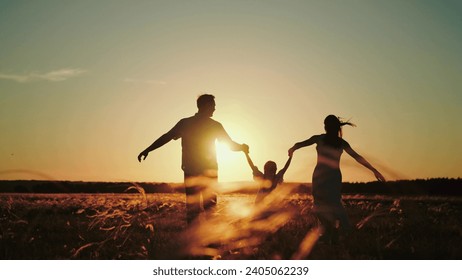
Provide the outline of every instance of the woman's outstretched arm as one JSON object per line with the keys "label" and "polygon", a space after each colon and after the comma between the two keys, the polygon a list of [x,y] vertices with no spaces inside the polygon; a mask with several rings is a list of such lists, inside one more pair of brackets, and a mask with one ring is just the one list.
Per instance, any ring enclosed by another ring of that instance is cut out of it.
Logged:
{"label": "woman's outstretched arm", "polygon": [[288,153],[289,157],[292,157],[294,151],[295,151],[303,147],[309,146],[316,143],[317,139],[318,136],[312,136],[312,137],[304,141],[296,143],[295,145],[288,150]]}
{"label": "woman's outstretched arm", "polygon": [[376,169],[363,157],[353,150],[349,144],[345,141],[344,140],[345,146],[344,148],[347,153],[351,156],[358,162],[373,172],[378,181],[384,182],[386,181],[383,175]]}

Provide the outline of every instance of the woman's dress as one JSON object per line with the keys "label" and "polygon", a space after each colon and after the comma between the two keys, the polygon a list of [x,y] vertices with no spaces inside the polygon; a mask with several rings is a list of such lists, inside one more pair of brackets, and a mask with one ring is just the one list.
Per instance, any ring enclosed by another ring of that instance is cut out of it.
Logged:
{"label": "woman's dress", "polygon": [[314,201],[314,206],[313,210],[316,214],[329,221],[334,223],[338,220],[341,226],[348,228],[350,225],[341,199],[342,177],[339,164],[346,142],[342,139],[342,143],[340,147],[336,148],[325,143],[325,134],[318,136],[318,139],[316,148],[317,152],[317,164],[313,173],[312,183],[312,193]]}

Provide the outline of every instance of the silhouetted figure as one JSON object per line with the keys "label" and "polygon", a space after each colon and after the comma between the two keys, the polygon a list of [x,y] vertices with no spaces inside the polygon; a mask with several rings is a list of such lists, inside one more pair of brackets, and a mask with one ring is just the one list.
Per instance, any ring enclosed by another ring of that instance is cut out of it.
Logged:
{"label": "silhouetted figure", "polygon": [[255,180],[262,181],[256,197],[255,203],[259,203],[261,201],[271,192],[277,187],[277,185],[283,182],[283,177],[289,166],[291,162],[292,156],[289,157],[284,167],[277,173],[277,164],[273,161],[267,161],[264,166],[264,174],[259,170],[257,166],[255,166],[248,153],[248,149],[246,149],[245,154],[249,165],[253,171],[253,175]]}
{"label": "silhouetted figure", "polygon": [[169,131],[160,137],[151,145],[138,155],[139,162],[147,157],[149,152],[154,150],[164,145],[173,139],[176,140],[181,138],[182,150],[182,169],[184,172],[184,178],[186,193],[187,222],[190,223],[201,213],[201,197],[203,206],[207,214],[210,214],[217,204],[217,195],[214,189],[217,182],[217,174],[218,166],[216,158],[216,148],[215,143],[217,139],[228,144],[231,150],[236,151],[241,151],[248,150],[248,146],[239,144],[233,141],[220,123],[211,118],[215,110],[215,100],[213,95],[205,94],[198,97],[197,102],[198,111],[194,116],[182,119]]}
{"label": "silhouetted figure", "polygon": [[328,115],[324,121],[326,134],[315,135],[305,141],[297,143],[288,151],[290,157],[296,149],[316,144],[317,155],[317,164],[314,171],[312,179],[312,192],[314,200],[314,212],[318,217],[323,227],[324,233],[322,238],[329,242],[334,241],[338,233],[337,228],[337,221],[340,229],[346,232],[352,229],[341,200],[341,193],[342,177],[339,165],[341,155],[344,150],[358,162],[373,172],[378,181],[386,181],[381,173],[375,169],[372,165],[350,147],[349,143],[342,138],[342,126],[347,125],[354,126],[354,124],[347,122],[343,122],[337,117],[333,115]]}

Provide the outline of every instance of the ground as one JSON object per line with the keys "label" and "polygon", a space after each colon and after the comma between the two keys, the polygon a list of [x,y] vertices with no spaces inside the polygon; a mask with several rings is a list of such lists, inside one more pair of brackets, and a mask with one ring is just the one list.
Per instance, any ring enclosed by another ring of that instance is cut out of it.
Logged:
{"label": "ground", "polygon": [[354,231],[333,244],[318,241],[317,220],[311,213],[312,197],[305,194],[287,194],[266,205],[254,207],[254,195],[242,194],[221,194],[216,214],[210,219],[203,218],[195,225],[188,227],[186,223],[184,194],[145,194],[141,189],[139,193],[129,194],[0,194],[0,259],[239,259],[462,259],[462,199],[445,197],[415,197],[345,196],[344,201],[348,214],[355,227]]}

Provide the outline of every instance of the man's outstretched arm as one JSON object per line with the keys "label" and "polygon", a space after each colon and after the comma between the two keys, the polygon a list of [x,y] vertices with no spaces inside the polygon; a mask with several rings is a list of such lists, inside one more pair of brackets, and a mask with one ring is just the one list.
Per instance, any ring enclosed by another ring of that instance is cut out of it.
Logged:
{"label": "man's outstretched arm", "polygon": [[171,129],[170,131],[166,133],[160,137],[155,141],[148,147],[138,155],[138,161],[141,162],[141,160],[145,160],[149,153],[150,152],[164,145],[173,139],[174,139],[174,135]]}
{"label": "man's outstretched arm", "polygon": [[247,154],[249,151],[249,146],[246,144],[239,144],[231,140],[232,141],[227,142],[227,143],[232,151],[241,151]]}
{"label": "man's outstretched arm", "polygon": [[229,146],[230,150],[235,151],[242,151],[245,153],[249,153],[249,146],[245,144],[240,144],[232,140],[228,133],[225,130],[221,125],[221,131],[219,139],[219,141],[221,141],[225,143]]}

